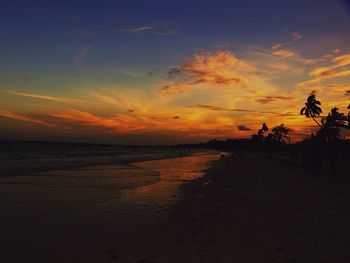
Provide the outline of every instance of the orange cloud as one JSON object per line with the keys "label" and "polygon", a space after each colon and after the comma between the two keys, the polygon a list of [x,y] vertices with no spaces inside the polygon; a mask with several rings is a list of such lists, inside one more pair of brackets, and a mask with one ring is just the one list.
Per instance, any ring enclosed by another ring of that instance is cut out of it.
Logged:
{"label": "orange cloud", "polygon": [[316,68],[309,72],[310,74],[316,76],[316,78],[300,83],[296,86],[303,87],[313,85],[321,82],[322,81],[335,78],[346,77],[350,76],[350,69],[338,70],[326,69],[323,67],[321,68]]}
{"label": "orange cloud", "polygon": [[283,49],[276,51],[272,53],[274,55],[278,57],[289,58],[293,57],[297,57],[297,54],[294,52],[289,50]]}
{"label": "orange cloud", "polygon": [[4,110],[0,110],[0,116],[16,120],[24,121],[33,123],[39,125],[51,127],[58,127],[59,125],[42,120],[40,118],[36,118],[28,115],[16,113]]}
{"label": "orange cloud", "polygon": [[67,110],[62,112],[48,114],[48,116],[53,117],[62,121],[69,126],[85,126],[93,128],[100,128],[114,132],[119,133],[127,133],[142,129],[145,126],[140,122],[136,122],[134,118],[130,118],[129,116],[125,115],[118,115],[111,117],[103,117],[97,116],[88,112],[81,111],[77,110]]}
{"label": "orange cloud", "polygon": [[271,48],[274,49],[278,49],[282,47],[284,45],[281,43],[274,43]]}
{"label": "orange cloud", "polygon": [[[350,65],[350,54],[340,56],[336,57],[332,60],[333,65],[318,67],[309,70],[309,74],[313,76],[320,77],[331,77],[335,76],[336,77],[341,76],[345,76],[348,74],[339,72],[346,72],[347,69],[346,66]],[[337,73],[336,70],[340,68],[343,68],[338,71]]]}
{"label": "orange cloud", "polygon": [[350,64],[350,54],[344,54],[346,55],[342,55],[337,57],[333,59],[334,64],[335,62],[335,66],[336,68],[340,67],[347,66]]}
{"label": "orange cloud", "polygon": [[313,68],[308,71],[309,75],[314,77],[313,79],[299,83],[297,86],[302,87],[314,85],[323,81],[335,78],[342,78],[350,76],[350,54],[343,54],[345,55],[338,56],[334,58],[331,60],[329,65],[324,65]]}
{"label": "orange cloud", "polygon": [[314,68],[310,70],[309,71],[308,73],[312,76],[321,76],[321,75],[326,73],[332,70],[332,68],[330,67],[318,67]]}
{"label": "orange cloud", "polygon": [[78,128],[85,129],[95,129],[109,132],[115,134],[125,134],[164,131],[188,131],[194,128],[196,126],[180,120],[183,119],[176,115],[174,116],[159,116],[139,115],[117,114],[117,115],[108,117],[98,116],[91,113],[77,110],[67,110],[59,113],[51,113],[47,114],[47,117],[64,126],[76,129]]}
{"label": "orange cloud", "polygon": [[236,86],[242,88],[246,88],[247,86],[246,80],[241,76],[240,71],[245,71],[253,68],[250,65],[236,57],[233,53],[226,51],[218,51],[213,53],[209,52],[204,52],[197,54],[192,58],[186,61],[184,65],[180,67],[176,67],[169,70],[168,77],[171,79],[175,77],[182,77],[177,82],[164,86],[162,90],[165,91],[175,90],[182,91],[187,87],[199,84],[204,84],[225,85]]}
{"label": "orange cloud", "polygon": [[297,115],[290,112],[282,113],[271,111],[261,111],[246,109],[240,109],[234,108],[232,109],[209,105],[203,105],[200,104],[196,105],[192,105],[187,107],[193,108],[197,108],[214,111],[222,111],[237,112],[256,113],[267,114],[271,114],[281,116],[293,116]]}
{"label": "orange cloud", "polygon": [[187,89],[190,86],[195,84],[191,82],[180,82],[178,83],[172,83],[165,85],[162,87],[161,92],[163,94],[167,94],[180,93]]}

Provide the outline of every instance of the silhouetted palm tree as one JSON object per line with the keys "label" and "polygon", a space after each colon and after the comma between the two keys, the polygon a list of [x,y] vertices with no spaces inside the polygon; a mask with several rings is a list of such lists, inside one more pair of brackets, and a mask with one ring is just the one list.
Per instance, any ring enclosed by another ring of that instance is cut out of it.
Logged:
{"label": "silhouetted palm tree", "polygon": [[322,112],[322,110],[320,106],[321,104],[321,102],[317,100],[315,95],[310,95],[305,103],[305,106],[300,110],[300,114],[302,115],[305,114],[307,118],[309,118],[311,117],[316,123],[319,127],[323,127],[322,126],[316,119],[316,117],[320,115]]}
{"label": "silhouetted palm tree", "polygon": [[262,127],[262,131],[263,130],[265,134],[267,133],[269,129],[267,125],[265,124],[267,123],[263,123]]}
{"label": "silhouetted palm tree", "polygon": [[266,137],[267,134],[269,129],[267,125],[265,124],[267,123],[263,123],[261,130],[260,128],[257,135],[260,140],[261,138],[261,140],[265,137]]}
{"label": "silhouetted palm tree", "polygon": [[340,137],[340,134],[341,128],[346,128],[348,127],[347,118],[343,113],[339,112],[337,107],[333,108],[332,108],[330,113],[329,113],[327,117],[323,118],[322,119],[322,126],[323,126],[318,133],[318,135],[325,138],[329,141],[330,140],[336,139]]}
{"label": "silhouetted palm tree", "polygon": [[344,114],[344,113],[339,112],[337,107],[333,107],[335,108],[332,108],[330,113],[329,113],[327,117],[322,119],[322,124],[323,122],[324,126],[332,127],[347,128],[347,118]]}
{"label": "silhouetted palm tree", "polygon": [[282,124],[273,128],[272,131],[274,139],[282,143],[284,138],[288,139],[288,136],[287,136],[290,130],[291,129],[287,128],[284,124]]}

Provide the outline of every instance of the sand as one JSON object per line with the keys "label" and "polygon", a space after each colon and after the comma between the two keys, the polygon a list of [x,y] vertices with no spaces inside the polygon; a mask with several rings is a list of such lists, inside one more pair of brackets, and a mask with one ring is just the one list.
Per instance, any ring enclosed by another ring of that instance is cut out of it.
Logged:
{"label": "sand", "polygon": [[61,215],[60,220],[48,222],[39,218],[22,218],[23,225],[18,225],[18,230],[23,232],[24,240],[10,246],[11,235],[3,235],[2,246],[0,257],[5,262],[19,262],[19,260],[29,262],[333,262],[341,263],[350,262],[350,181],[346,176],[346,170],[334,180],[325,176],[316,179],[306,177],[299,166],[265,157],[259,158],[249,154],[246,159],[236,159],[226,158],[214,162],[204,177],[183,184],[177,192],[171,196],[176,202],[154,205],[146,202],[130,218],[129,213],[117,211],[115,201],[111,200],[92,207]]}
{"label": "sand", "polygon": [[[305,177],[301,168],[287,163],[267,158],[248,157],[247,159],[225,159],[216,162],[203,178],[184,185],[181,190],[184,195],[182,201],[164,218],[156,225],[152,225],[142,231],[140,237],[130,241],[134,245],[131,249],[119,250],[124,245],[116,246],[114,252],[120,256],[120,261],[133,262],[269,262],[350,262],[349,246],[350,242],[350,181],[345,177],[345,173],[334,180],[328,177],[322,177],[315,180]],[[141,246],[141,250],[132,250]]]}
{"label": "sand", "polygon": [[[184,187],[185,199],[180,205],[182,215],[181,220],[188,221],[190,227],[183,232],[191,233],[185,238],[186,248],[191,247],[192,254],[180,253],[179,257],[188,262],[350,262],[350,253],[349,249],[350,241],[350,181],[345,171],[334,180],[326,176],[316,179],[305,177],[301,168],[280,161],[264,158],[249,157],[245,159],[226,159],[218,161],[208,172],[206,176]],[[169,262],[179,262],[177,258]]]}

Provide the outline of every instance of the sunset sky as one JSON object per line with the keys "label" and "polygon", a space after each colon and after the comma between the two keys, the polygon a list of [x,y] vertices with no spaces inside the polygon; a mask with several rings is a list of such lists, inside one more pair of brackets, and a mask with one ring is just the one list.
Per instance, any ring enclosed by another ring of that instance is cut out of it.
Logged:
{"label": "sunset sky", "polygon": [[325,114],[335,105],[345,113],[350,100],[350,7],[345,1],[331,0],[308,1],[302,0],[285,1],[277,0],[266,1],[256,0],[238,1],[234,0],[196,1],[140,1],[131,0],[109,1],[43,1],[25,1],[5,0],[0,5],[0,138],[86,141],[131,144],[163,144],[197,142],[215,138],[249,137],[265,122],[271,127],[283,123],[294,130],[291,134],[294,141],[309,135],[316,124],[298,113],[310,93],[314,92],[321,102]]}

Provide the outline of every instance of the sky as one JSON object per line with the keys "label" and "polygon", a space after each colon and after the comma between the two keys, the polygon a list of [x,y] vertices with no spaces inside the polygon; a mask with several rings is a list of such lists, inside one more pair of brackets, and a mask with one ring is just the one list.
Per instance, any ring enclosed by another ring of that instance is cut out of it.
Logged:
{"label": "sky", "polygon": [[27,1],[5,0],[0,3],[0,139],[57,140],[125,144],[170,144],[200,142],[215,138],[248,138],[259,129],[264,121],[271,128],[282,123],[292,129],[291,135],[293,142],[309,136],[316,127],[314,121],[298,114],[308,95],[314,93],[320,101],[325,115],[332,107],[337,107],[345,113],[350,100],[350,1],[332,0],[307,1],[255,0],[239,1],[235,0],[195,1],[139,1],[131,0],[109,1]]}

